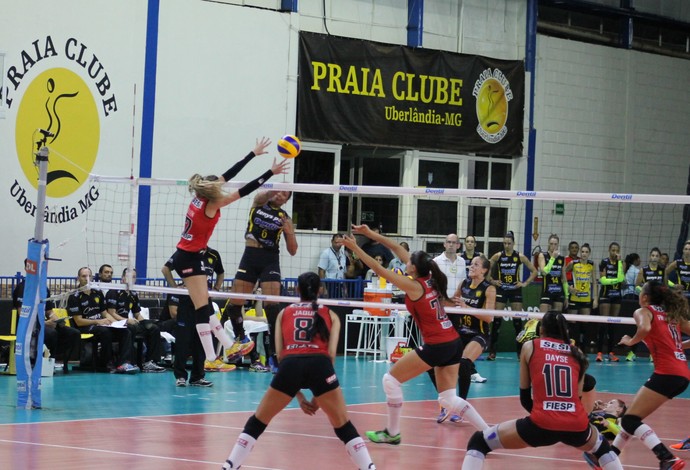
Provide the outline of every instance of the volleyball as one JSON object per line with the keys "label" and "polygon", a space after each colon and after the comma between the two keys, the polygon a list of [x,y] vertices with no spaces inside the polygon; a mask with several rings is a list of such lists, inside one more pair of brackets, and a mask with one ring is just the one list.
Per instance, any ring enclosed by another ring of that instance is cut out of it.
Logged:
{"label": "volleyball", "polygon": [[400,275],[405,275],[404,271],[402,269],[398,268],[394,268],[390,270]]}
{"label": "volleyball", "polygon": [[296,136],[292,135],[285,135],[278,141],[277,148],[279,154],[285,158],[294,158],[298,156],[301,150],[301,142]]}

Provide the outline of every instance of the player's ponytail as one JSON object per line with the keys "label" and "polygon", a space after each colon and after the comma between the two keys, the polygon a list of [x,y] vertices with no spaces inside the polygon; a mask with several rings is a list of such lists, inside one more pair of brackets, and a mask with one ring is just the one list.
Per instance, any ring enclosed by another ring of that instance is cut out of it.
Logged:
{"label": "player's ponytail", "polygon": [[439,296],[444,299],[447,299],[447,277],[440,269],[436,263],[429,254],[423,251],[414,251],[410,257],[410,261],[416,268],[417,272],[420,277],[426,277],[431,273],[430,279],[432,288],[436,290]]}
{"label": "player's ponytail", "polygon": [[540,325],[543,332],[543,336],[559,339],[570,346],[570,351],[573,358],[580,364],[579,379],[582,379],[589,364],[587,357],[577,346],[572,343],[569,336],[567,322],[563,314],[555,310],[551,310],[544,314],[541,320]]}
{"label": "player's ponytail", "polygon": [[314,314],[314,321],[308,333],[310,341],[315,335],[319,335],[324,341],[328,341],[330,336],[330,331],[324,319],[319,313],[319,306],[316,301],[317,299],[321,281],[318,275],[313,272],[305,272],[300,275],[297,281],[301,301],[311,301]]}

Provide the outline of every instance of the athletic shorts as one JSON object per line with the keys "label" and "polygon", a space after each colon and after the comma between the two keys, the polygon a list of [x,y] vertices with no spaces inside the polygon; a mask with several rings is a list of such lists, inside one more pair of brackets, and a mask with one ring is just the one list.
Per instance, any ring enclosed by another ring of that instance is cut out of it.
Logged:
{"label": "athletic shorts", "polygon": [[574,310],[587,309],[591,309],[593,305],[591,301],[587,302],[580,302],[570,301],[568,305],[568,311]]}
{"label": "athletic shorts", "polygon": [[681,376],[671,375],[665,375],[653,373],[644,385],[646,387],[653,391],[665,396],[670,399],[674,398],[682,393],[687,389],[690,382],[687,378]]}
{"label": "athletic shorts", "polygon": [[608,286],[603,286],[600,288],[599,299],[599,304],[621,304],[622,298],[622,293],[620,289],[612,289]]}
{"label": "athletic shorts", "polygon": [[496,300],[497,303],[509,304],[514,303],[522,303],[522,289],[518,288],[512,289],[504,289],[500,287],[497,287]]}
{"label": "athletic shorts", "polygon": [[415,350],[419,356],[424,362],[432,367],[439,367],[459,364],[462,356],[463,344],[460,338],[459,339],[448,342],[436,344],[425,344],[416,348]]}
{"label": "athletic shorts", "polygon": [[274,377],[271,383],[271,387],[289,396],[294,397],[300,389],[309,389],[316,398],[325,393],[338,388],[339,384],[331,359],[328,356],[322,355],[305,356],[289,356],[284,358],[279,365],[278,372]]}
{"label": "athletic shorts", "polygon": [[263,282],[281,282],[281,274],[279,262],[279,252],[253,247],[245,247],[244,253],[241,259],[235,278],[253,284],[258,281]]}
{"label": "athletic shorts", "polygon": [[482,347],[482,351],[485,351],[489,343],[488,339],[488,335],[484,334],[474,333],[459,333],[462,341],[463,345],[466,346],[473,341],[478,343]]}
{"label": "athletic shorts", "polygon": [[516,420],[516,426],[518,435],[528,444],[532,447],[537,447],[550,446],[560,442],[573,447],[580,447],[587,443],[591,434],[591,428],[588,423],[587,428],[582,431],[561,431],[547,430],[540,427],[533,423],[530,417],[526,417]]}
{"label": "athletic shorts", "polygon": [[200,275],[207,276],[205,250],[197,252],[191,252],[180,249],[177,249],[170,259],[171,262],[174,269],[182,279],[192,276]]}
{"label": "athletic shorts", "polygon": [[563,292],[544,292],[543,290],[540,300],[540,304],[547,304],[551,306],[555,303],[564,303],[565,296]]}

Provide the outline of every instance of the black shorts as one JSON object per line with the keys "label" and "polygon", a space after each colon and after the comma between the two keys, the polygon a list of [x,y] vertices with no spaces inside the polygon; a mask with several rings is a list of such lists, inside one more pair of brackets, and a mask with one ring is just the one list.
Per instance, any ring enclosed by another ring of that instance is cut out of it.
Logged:
{"label": "black shorts", "polygon": [[207,276],[205,250],[197,252],[191,252],[180,249],[177,249],[170,259],[175,270],[181,278],[199,275]]}
{"label": "black shorts", "polygon": [[496,300],[497,303],[509,304],[514,303],[522,303],[522,288],[504,289],[500,287],[497,287]]}
{"label": "black shorts", "polygon": [[584,302],[570,301],[568,305],[568,311],[584,309],[591,309],[593,305],[591,301],[587,302]]}
{"label": "black shorts", "polygon": [[485,351],[489,343],[488,336],[489,335],[477,333],[459,333],[462,341],[463,345],[466,346],[473,341],[478,343],[482,347],[482,351]]}
{"label": "black shorts", "polygon": [[602,286],[600,290],[599,297],[599,304],[621,304],[622,300],[622,291],[619,289],[612,289],[608,286]]}
{"label": "black shorts", "polygon": [[424,362],[432,367],[439,367],[459,364],[462,356],[463,344],[460,338],[456,340],[437,344],[425,344],[416,348],[415,350],[419,356]]}
{"label": "black shorts", "polygon": [[281,282],[281,274],[279,262],[279,252],[253,247],[246,247],[240,262],[235,278],[253,284],[258,281],[263,282]]}
{"label": "black shorts", "polygon": [[681,376],[669,375],[665,375],[653,373],[644,385],[646,387],[653,391],[665,396],[670,399],[674,398],[682,393],[687,389],[690,382],[687,378]]}
{"label": "black shorts", "polygon": [[580,447],[586,444],[590,437],[591,433],[591,429],[589,425],[582,431],[557,431],[544,429],[534,424],[529,417],[530,416],[516,420],[516,426],[518,435],[531,447],[537,447],[550,446],[560,442],[573,447]]}
{"label": "black shorts", "polygon": [[316,398],[325,393],[338,388],[339,384],[331,359],[324,355],[314,355],[312,356],[289,356],[283,359],[279,365],[278,372],[273,379],[271,383],[271,387],[289,396],[293,397],[302,389],[309,389]]}
{"label": "black shorts", "polygon": [[563,291],[557,292],[547,292],[543,291],[540,300],[540,304],[547,304],[551,306],[555,303],[564,303],[565,298]]}

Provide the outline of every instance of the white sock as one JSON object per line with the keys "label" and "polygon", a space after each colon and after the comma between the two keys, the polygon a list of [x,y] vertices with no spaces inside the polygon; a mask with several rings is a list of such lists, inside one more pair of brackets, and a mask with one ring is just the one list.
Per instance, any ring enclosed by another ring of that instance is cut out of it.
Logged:
{"label": "white sock", "polygon": [[603,470],[623,470],[622,465],[617,455],[613,450],[604,455],[599,458],[599,463],[602,467]]}
{"label": "white sock", "polygon": [[373,464],[366,445],[364,441],[361,437],[356,437],[348,442],[345,446],[348,454],[353,462],[358,467],[356,468],[368,470],[370,469],[375,470],[375,466]]}
{"label": "white sock", "polygon": [[[223,468],[224,469],[238,469],[251,452],[257,440],[245,433],[241,433],[238,437],[236,442]],[[232,466],[229,466],[231,462]]]}
{"label": "white sock", "polygon": [[625,431],[621,428],[619,433],[616,436],[614,440],[613,445],[615,447],[620,451],[622,451],[625,446],[628,443],[632,436]]}
{"label": "white sock", "polygon": [[480,470],[482,467],[485,459],[485,455],[480,452],[476,451],[467,451],[464,458],[462,466],[462,470]]}
{"label": "white sock", "polygon": [[389,398],[387,401],[388,411],[387,432],[388,430],[389,435],[394,436],[400,434],[400,416],[401,418],[403,399],[393,399]]}
{"label": "white sock", "polygon": [[219,340],[223,347],[229,349],[233,343],[227,335],[224,330],[218,318],[217,318],[215,314],[209,317],[209,323],[211,330],[215,337]]}
{"label": "white sock", "polygon": [[207,323],[199,323],[195,325],[206,356],[206,360],[213,362],[217,358],[213,344],[211,333],[210,325]]}
{"label": "white sock", "polygon": [[651,450],[658,445],[661,441],[653,430],[646,424],[641,424],[635,431],[634,436],[640,439],[645,446]]}

